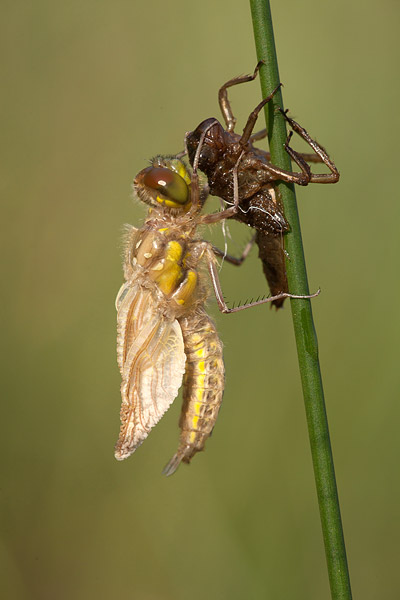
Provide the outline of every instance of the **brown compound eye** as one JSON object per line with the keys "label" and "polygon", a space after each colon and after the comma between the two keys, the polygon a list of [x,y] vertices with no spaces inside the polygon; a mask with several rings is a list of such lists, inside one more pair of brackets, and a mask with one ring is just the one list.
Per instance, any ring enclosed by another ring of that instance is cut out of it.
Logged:
{"label": "brown compound eye", "polygon": [[172,206],[180,206],[186,204],[189,198],[189,190],[188,186],[182,177],[170,169],[162,167],[150,167],[144,170],[143,183],[146,187],[157,191],[161,193],[162,197],[157,196],[157,201]]}

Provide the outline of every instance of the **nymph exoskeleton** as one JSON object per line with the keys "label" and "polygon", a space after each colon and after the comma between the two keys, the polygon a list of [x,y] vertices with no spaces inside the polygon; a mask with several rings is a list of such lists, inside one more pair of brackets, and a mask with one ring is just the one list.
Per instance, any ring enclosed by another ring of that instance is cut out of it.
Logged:
{"label": "nymph exoskeleton", "polygon": [[[202,264],[207,266],[219,308],[222,312],[229,313],[248,308],[251,304],[229,309],[223,299],[213,245],[199,238],[196,230],[199,225],[216,223],[233,214],[233,206],[216,214],[200,214],[206,197],[198,182],[196,156],[192,177],[182,161],[175,158],[158,156],[135,177],[134,186],[138,198],[149,205],[149,213],[142,228],[129,227],[126,239],[124,266],[125,283],[121,287],[116,300],[118,316],[118,362],[122,378],[121,391],[122,398],[120,435],[115,448],[116,459],[122,460],[130,456],[144,440],[174,400],[183,380],[183,406],[180,420],[181,434],[178,450],[164,471],[168,475],[172,474],[182,461],[188,463],[195,454],[202,449],[215,424],[222,399],[224,384],[224,369],[221,344],[214,323],[204,309],[207,293],[207,285],[200,268]],[[253,303],[260,304],[286,297],[302,297],[285,293]]]}
{"label": "nymph exoskeleton", "polygon": [[[310,183],[336,183],[339,179],[339,173],[336,167],[322,146],[312,139],[305,129],[281,111],[282,114],[292,129],[284,146],[291,158],[300,167],[300,172],[289,172],[270,163],[270,154],[254,146],[253,142],[267,136],[266,130],[252,134],[259,113],[266,103],[270,102],[280,86],[279,86],[252,111],[241,136],[234,131],[236,122],[228,97],[227,88],[238,84],[254,80],[261,65],[260,61],[252,75],[241,76],[231,79],[219,89],[219,104],[226,126],[225,130],[216,118],[205,119],[194,131],[187,134],[186,143],[189,159],[192,166],[202,139],[198,162],[198,167],[207,177],[210,194],[221,198],[230,206],[238,206],[233,218],[243,222],[256,230],[255,239],[259,249],[259,254],[272,296],[288,290],[285,263],[283,236],[291,228],[284,215],[277,184],[282,181],[294,183],[304,186]],[[294,130],[313,150],[315,154],[299,154],[288,145]],[[307,162],[322,162],[329,168],[329,173],[313,174]],[[239,265],[247,255],[249,247],[240,259],[229,258],[231,263]],[[283,304],[284,295],[273,302],[278,309]]]}

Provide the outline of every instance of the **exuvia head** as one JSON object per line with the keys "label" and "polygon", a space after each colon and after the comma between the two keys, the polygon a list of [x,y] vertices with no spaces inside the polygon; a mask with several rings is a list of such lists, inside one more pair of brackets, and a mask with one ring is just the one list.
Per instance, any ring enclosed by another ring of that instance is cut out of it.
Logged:
{"label": "exuvia head", "polygon": [[190,132],[186,135],[186,145],[187,151],[191,165],[193,165],[198,147],[202,137],[203,137],[202,147],[200,148],[198,168],[207,174],[208,165],[214,165],[226,149],[226,143],[224,135],[224,129],[217,119],[210,118],[203,121],[194,131]]}

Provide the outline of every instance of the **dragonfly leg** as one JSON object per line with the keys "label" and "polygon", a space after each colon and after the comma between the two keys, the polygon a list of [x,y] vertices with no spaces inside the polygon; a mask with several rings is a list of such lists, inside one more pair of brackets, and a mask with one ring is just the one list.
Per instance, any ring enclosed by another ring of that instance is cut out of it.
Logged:
{"label": "dragonfly leg", "polygon": [[230,308],[227,305],[224,298],[216,264],[212,248],[209,245],[206,250],[208,262],[208,267],[213,287],[219,310],[223,313],[227,314],[237,312],[248,309],[248,308],[286,298],[299,299],[308,299],[316,297],[320,294],[320,288],[314,294],[306,295],[302,295],[292,294],[288,292],[283,292],[279,294],[253,302],[247,303],[241,306]]}
{"label": "dragonfly leg", "polygon": [[241,266],[249,254],[254,244],[256,237],[256,233],[246,245],[240,257],[236,257],[226,253],[217,247],[213,245],[212,249],[215,255],[223,258],[227,262],[236,266]]}

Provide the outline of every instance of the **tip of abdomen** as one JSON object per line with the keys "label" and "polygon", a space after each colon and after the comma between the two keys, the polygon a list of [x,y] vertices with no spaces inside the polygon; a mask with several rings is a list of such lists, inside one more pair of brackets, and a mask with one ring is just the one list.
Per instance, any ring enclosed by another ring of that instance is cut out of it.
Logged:
{"label": "tip of abdomen", "polygon": [[179,453],[176,453],[169,462],[164,468],[162,472],[163,475],[169,476],[173,474],[178,468],[183,458],[183,454]]}
{"label": "tip of abdomen", "polygon": [[203,448],[197,448],[193,446],[185,444],[178,448],[178,450],[169,462],[163,469],[162,474],[169,476],[173,474],[178,468],[182,461],[188,465],[195,454]]}

